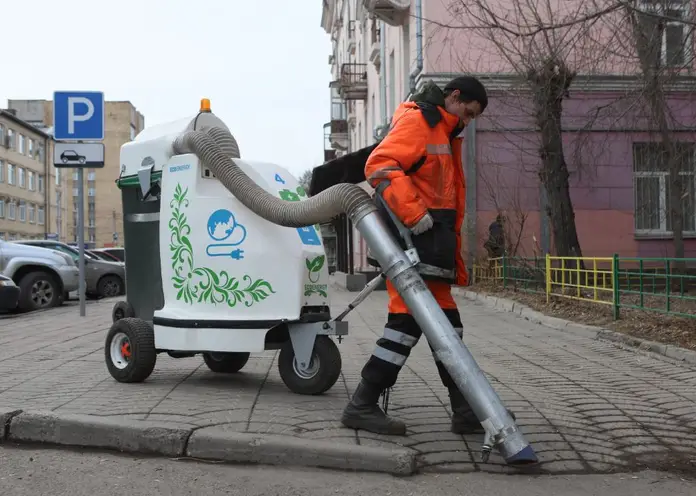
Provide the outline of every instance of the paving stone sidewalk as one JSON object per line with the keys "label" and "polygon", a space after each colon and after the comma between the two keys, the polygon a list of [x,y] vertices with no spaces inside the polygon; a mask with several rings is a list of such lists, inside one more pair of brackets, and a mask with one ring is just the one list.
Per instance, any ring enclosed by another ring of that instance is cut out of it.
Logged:
{"label": "paving stone sidewalk", "polygon": [[[386,293],[377,291],[350,314],[350,333],[340,346],[343,358],[343,375],[330,392],[320,397],[295,396],[286,389],[277,371],[276,351],[254,355],[240,374],[220,375],[208,371],[200,357],[176,359],[160,354],[154,374],[143,384],[118,384],[105,369],[103,347],[114,299],[89,304],[86,318],[80,318],[76,303],[48,311],[0,319],[0,407],[166,422],[181,427],[275,434],[367,446],[403,446],[417,451],[420,470],[507,471],[499,457],[493,456],[488,464],[479,464],[481,436],[463,437],[449,433],[450,408],[425,339],[417,345],[390,396],[389,413],[404,419],[410,425],[407,437],[385,437],[343,428],[338,421],[342,409],[358,382],[360,370],[372,350],[386,316]],[[465,328],[465,341],[505,403],[516,412],[519,425],[540,456],[543,470],[552,473],[589,473],[633,470],[642,468],[696,470],[696,368],[647,354],[638,353],[567,331],[553,330],[461,298],[460,307]],[[333,294],[334,312],[340,311],[356,294],[335,290]]]}

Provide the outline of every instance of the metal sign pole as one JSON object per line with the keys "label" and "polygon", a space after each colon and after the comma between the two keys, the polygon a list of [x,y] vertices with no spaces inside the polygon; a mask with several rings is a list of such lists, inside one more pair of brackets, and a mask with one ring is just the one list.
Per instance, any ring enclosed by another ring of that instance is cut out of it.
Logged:
{"label": "metal sign pole", "polygon": [[105,164],[105,148],[103,143],[105,132],[105,102],[103,92],[87,91],[55,91],[53,101],[54,168],[71,168],[77,172],[77,234],[79,247],[78,254],[80,316],[84,317],[86,313],[86,297],[84,213],[84,168],[103,168]]}
{"label": "metal sign pole", "polygon": [[85,245],[84,236],[84,170],[81,166],[77,168],[78,180],[78,213],[77,211],[78,231],[79,259],[79,288],[80,316],[83,317],[86,315],[85,303],[86,305],[85,289],[86,291],[85,270],[84,245]]}

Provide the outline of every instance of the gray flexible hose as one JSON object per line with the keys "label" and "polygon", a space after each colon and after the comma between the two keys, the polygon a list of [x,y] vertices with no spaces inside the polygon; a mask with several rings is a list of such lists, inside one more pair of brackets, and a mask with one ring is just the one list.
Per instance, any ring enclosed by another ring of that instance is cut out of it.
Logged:
{"label": "gray flexible hose", "polygon": [[376,211],[376,207],[368,193],[357,185],[345,183],[335,185],[317,195],[300,202],[285,201],[273,195],[258,185],[238,167],[230,156],[236,152],[238,158],[238,148],[233,136],[221,128],[210,128],[203,131],[189,131],[178,137],[174,143],[174,149],[177,154],[193,153],[210,169],[221,182],[241,203],[261,217],[275,224],[287,227],[303,227],[329,221],[336,216],[345,213],[355,222],[371,211]]}

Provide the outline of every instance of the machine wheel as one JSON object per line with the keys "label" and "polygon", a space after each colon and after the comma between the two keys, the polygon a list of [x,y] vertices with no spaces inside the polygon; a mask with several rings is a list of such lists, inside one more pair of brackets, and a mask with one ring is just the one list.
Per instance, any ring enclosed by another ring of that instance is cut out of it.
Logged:
{"label": "machine wheel", "polygon": [[281,349],[278,360],[279,374],[286,385],[293,393],[308,395],[319,395],[329,390],[337,381],[341,373],[342,361],[340,351],[332,339],[324,335],[318,335],[316,338],[309,370],[303,372],[297,364],[293,347],[290,340],[285,343]]}
{"label": "machine wheel", "polygon": [[124,301],[118,301],[114,306],[112,312],[112,322],[116,323],[115,322],[124,318],[128,318],[135,317],[135,312],[132,306],[128,302]]}
{"label": "machine wheel", "polygon": [[105,350],[105,357],[108,370],[112,377],[119,382],[126,383],[142,382],[150,376],[155,366],[157,355],[154,340],[154,331],[152,325],[141,319],[128,317],[115,321],[106,337]]}
{"label": "machine wheel", "polygon": [[225,352],[223,353],[203,353],[204,362],[211,371],[218,373],[235,373],[241,370],[247,363],[250,357],[250,353],[246,352]]}

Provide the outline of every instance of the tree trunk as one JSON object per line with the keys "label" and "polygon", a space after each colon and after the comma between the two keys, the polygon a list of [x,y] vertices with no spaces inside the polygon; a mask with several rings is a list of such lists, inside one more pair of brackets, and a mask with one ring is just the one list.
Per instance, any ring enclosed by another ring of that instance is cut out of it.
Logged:
{"label": "tree trunk", "polygon": [[561,60],[549,59],[538,68],[527,75],[533,94],[536,123],[540,130],[541,139],[540,156],[542,165],[539,177],[546,191],[549,205],[547,214],[550,218],[556,254],[560,256],[581,257],[582,253],[577,234],[574,211],[570,194],[569,173],[564,154],[562,136],[562,103],[574,75]]}

